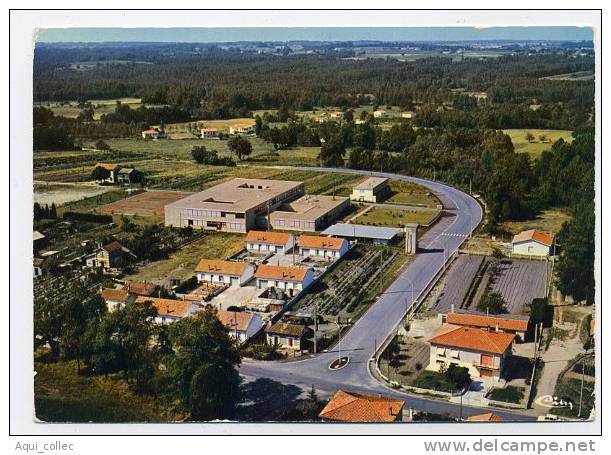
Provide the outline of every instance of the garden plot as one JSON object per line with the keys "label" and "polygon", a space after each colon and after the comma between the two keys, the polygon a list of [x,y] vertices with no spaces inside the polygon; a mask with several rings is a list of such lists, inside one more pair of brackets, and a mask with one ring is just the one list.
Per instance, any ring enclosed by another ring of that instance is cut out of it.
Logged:
{"label": "garden plot", "polygon": [[456,309],[460,308],[464,302],[471,287],[473,281],[484,260],[484,256],[469,255],[461,254],[458,258],[452,265],[445,279],[441,293],[434,306],[434,310],[440,313],[446,313],[450,311],[453,303]]}
{"label": "garden plot", "polygon": [[523,312],[524,305],[530,303],[533,299],[545,297],[546,283],[551,272],[548,270],[549,266],[548,261],[530,260],[513,260],[511,261],[502,261],[499,265],[497,273],[492,278],[489,284],[489,289],[494,292],[498,292],[502,295],[506,302],[508,311],[512,314],[519,314]]}

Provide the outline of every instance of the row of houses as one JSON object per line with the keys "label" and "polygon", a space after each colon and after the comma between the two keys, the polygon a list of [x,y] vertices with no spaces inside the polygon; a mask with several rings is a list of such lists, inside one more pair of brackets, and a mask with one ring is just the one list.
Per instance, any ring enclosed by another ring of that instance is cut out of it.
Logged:
{"label": "row of houses", "polygon": [[258,253],[288,254],[295,248],[297,253],[301,256],[308,257],[313,257],[321,259],[339,259],[348,251],[349,247],[348,241],[342,238],[337,238],[321,236],[305,235],[301,235],[295,240],[295,235],[285,232],[263,231],[249,231],[246,237],[246,248],[249,252]]}

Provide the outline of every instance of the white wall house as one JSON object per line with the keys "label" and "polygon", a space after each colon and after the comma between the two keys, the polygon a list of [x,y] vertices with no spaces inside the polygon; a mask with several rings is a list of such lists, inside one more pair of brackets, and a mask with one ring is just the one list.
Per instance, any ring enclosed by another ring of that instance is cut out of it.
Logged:
{"label": "white wall house", "polygon": [[318,236],[312,236],[302,235],[298,238],[297,243],[299,250],[299,254],[306,257],[310,257],[335,260],[341,258],[349,249],[349,242],[345,239],[341,238]]}
{"label": "white wall house", "polygon": [[200,137],[203,139],[215,139],[219,138],[219,130],[216,128],[202,128],[200,131]]}
{"label": "white wall house", "polygon": [[300,350],[304,347],[303,345],[304,339],[308,331],[307,327],[303,325],[286,323],[282,322],[278,322],[265,329],[266,335],[266,340],[268,344],[282,347],[290,349]]}
{"label": "white wall house", "polygon": [[492,332],[474,328],[445,324],[437,331],[429,341],[430,345],[430,360],[426,370],[439,371],[442,367],[446,368],[453,363],[459,366],[468,368],[471,377],[484,378],[498,381],[502,376],[503,369],[506,358],[510,356],[515,335],[510,333]]}
{"label": "white wall house", "polygon": [[512,253],[517,255],[536,256],[542,257],[549,256],[554,242],[554,237],[551,235],[535,229],[523,231],[513,237],[512,242]]}
{"label": "white wall house", "polygon": [[291,297],[295,296],[308,287],[312,283],[314,278],[312,269],[303,267],[287,267],[268,265],[259,265],[255,273],[256,283],[258,289],[274,288],[283,290]]}
{"label": "white wall house", "polygon": [[377,110],[373,112],[374,118],[386,118],[388,115],[386,111],[384,110]]}
{"label": "white wall house", "polygon": [[230,134],[235,135],[247,135],[254,134],[255,130],[255,125],[253,124],[237,124],[230,126],[229,131]]}
{"label": "white wall house", "polygon": [[242,262],[202,259],[196,268],[196,275],[199,282],[206,282],[219,285],[242,286],[252,279],[256,268],[254,264]]}
{"label": "white wall house", "polygon": [[365,180],[354,187],[350,196],[350,200],[361,202],[365,202],[374,203],[378,202],[386,195],[390,192],[387,178],[377,177],[370,177]]}
{"label": "white wall house", "polygon": [[295,242],[294,235],[289,233],[265,231],[249,231],[246,236],[245,240],[246,244],[246,249],[251,252],[258,253],[279,253],[286,254],[293,249]]}
{"label": "white wall house", "polygon": [[135,304],[143,304],[148,301],[157,310],[157,314],[154,318],[153,321],[158,324],[164,324],[171,323],[194,314],[201,309],[196,302],[184,300],[177,300],[161,298],[156,298],[148,296],[137,296],[135,300]]}
{"label": "white wall house", "polygon": [[250,312],[246,311],[238,312],[219,310],[217,314],[219,319],[227,329],[229,335],[241,344],[253,337],[263,329],[264,323],[262,317],[257,313]]}

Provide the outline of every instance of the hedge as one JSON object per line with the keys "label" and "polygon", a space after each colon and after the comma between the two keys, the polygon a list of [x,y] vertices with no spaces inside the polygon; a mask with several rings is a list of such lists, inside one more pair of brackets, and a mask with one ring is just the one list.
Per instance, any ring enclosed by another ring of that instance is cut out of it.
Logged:
{"label": "hedge", "polygon": [[63,215],[63,220],[80,221],[99,223],[109,223],[113,222],[113,217],[110,215],[105,215],[93,213],[73,212],[65,212]]}

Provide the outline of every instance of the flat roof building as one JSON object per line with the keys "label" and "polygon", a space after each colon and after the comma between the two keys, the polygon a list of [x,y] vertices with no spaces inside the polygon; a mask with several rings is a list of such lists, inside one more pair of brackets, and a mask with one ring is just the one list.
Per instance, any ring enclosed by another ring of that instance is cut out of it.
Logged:
{"label": "flat roof building", "polygon": [[322,232],[321,235],[334,236],[346,238],[350,238],[367,240],[379,244],[388,244],[402,231],[398,228],[378,227],[365,225],[338,223],[331,226]]}
{"label": "flat roof building", "polygon": [[244,233],[254,228],[258,217],[265,219],[266,215],[285,203],[295,200],[304,194],[304,182],[256,179],[235,178],[200,192],[188,196],[165,206],[165,226],[185,227],[190,226],[203,229]]}
{"label": "flat roof building", "polygon": [[369,177],[354,187],[350,199],[354,201],[375,203],[380,201],[384,196],[388,195],[390,189],[388,185],[388,178],[378,177]]}
{"label": "flat roof building", "polygon": [[283,204],[274,211],[270,216],[270,221],[271,225],[274,229],[306,231],[313,232],[324,228],[337,219],[350,205],[348,198],[344,197],[317,195],[306,195],[296,200]]}

